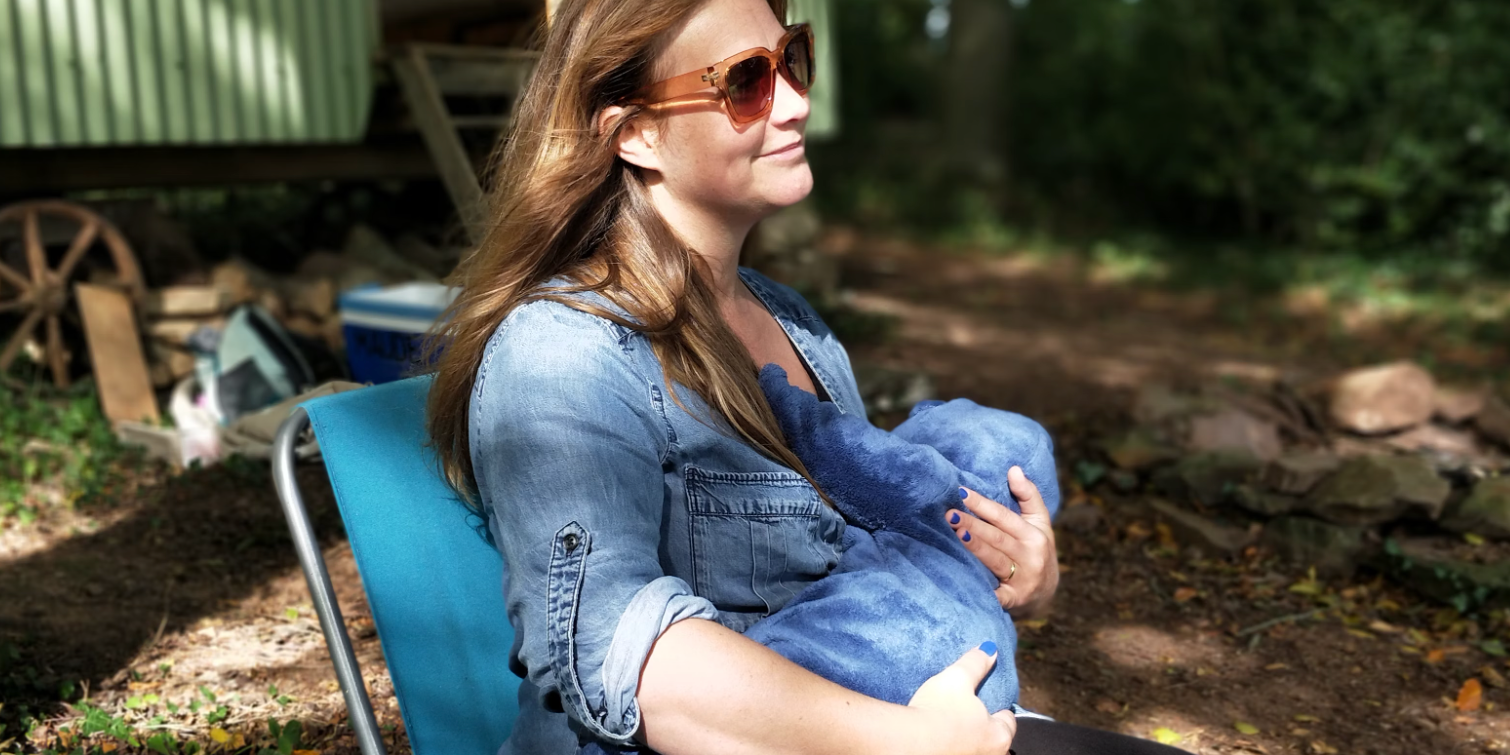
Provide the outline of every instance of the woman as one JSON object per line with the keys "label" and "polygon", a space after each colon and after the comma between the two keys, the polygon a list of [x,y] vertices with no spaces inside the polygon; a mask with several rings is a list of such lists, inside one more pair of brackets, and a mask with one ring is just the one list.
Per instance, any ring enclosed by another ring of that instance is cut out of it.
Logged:
{"label": "woman", "polygon": [[[1015,748],[1023,755],[1030,730],[1068,731],[1074,728],[987,712],[972,692],[996,658],[978,648],[925,684],[906,708],[870,699],[819,678],[739,634],[834,566],[844,522],[823,500],[783,438],[756,382],[756,366],[779,363],[795,385],[852,412],[863,412],[846,353],[800,295],[736,264],[745,235],[759,219],[806,196],[813,182],[803,151],[809,54],[781,24],[782,0],[564,0],[498,166],[494,227],[458,273],[463,290],[452,310],[429,406],[430,432],[451,484],[476,496],[506,561],[508,618],[517,630],[510,666],[523,676],[520,717],[504,753],[568,753],[590,743],[674,753],[805,752],[1004,753],[1021,725]],[[1057,584],[1052,535],[1034,487],[1018,473],[1012,488],[1027,516],[975,495],[962,503],[981,517],[958,516],[957,531],[1002,581],[999,599],[1015,616],[1044,607]]]}

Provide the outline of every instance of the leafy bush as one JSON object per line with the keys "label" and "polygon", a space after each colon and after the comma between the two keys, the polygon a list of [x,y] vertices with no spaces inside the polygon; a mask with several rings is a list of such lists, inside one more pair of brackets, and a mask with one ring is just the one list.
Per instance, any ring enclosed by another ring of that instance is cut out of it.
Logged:
{"label": "leafy bush", "polygon": [[108,492],[111,486],[121,481],[125,472],[142,459],[139,453],[122,445],[116,438],[107,419],[101,414],[92,382],[84,381],[63,392],[44,385],[21,389],[0,388],[5,400],[0,407],[0,526],[11,518],[28,525],[48,503],[71,505],[90,503]]}

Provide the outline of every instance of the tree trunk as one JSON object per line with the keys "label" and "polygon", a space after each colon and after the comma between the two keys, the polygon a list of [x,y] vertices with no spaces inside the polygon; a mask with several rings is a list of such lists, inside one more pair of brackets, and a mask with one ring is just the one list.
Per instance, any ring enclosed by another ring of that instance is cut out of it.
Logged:
{"label": "tree trunk", "polygon": [[1004,187],[1008,167],[1005,154],[1007,84],[1010,48],[1011,10],[1009,0],[951,0],[951,17],[949,27],[948,80],[944,82],[945,104],[945,122],[951,171],[982,189],[995,194]]}

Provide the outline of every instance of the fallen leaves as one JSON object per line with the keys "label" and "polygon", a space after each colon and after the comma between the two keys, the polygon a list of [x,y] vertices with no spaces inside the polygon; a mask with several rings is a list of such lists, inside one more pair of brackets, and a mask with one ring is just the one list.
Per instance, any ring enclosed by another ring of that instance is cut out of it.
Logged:
{"label": "fallen leaves", "polygon": [[1478,710],[1482,702],[1482,686],[1477,678],[1469,678],[1460,689],[1454,706],[1461,712],[1469,712]]}
{"label": "fallen leaves", "polygon": [[1167,745],[1172,745],[1178,743],[1182,740],[1182,735],[1167,727],[1160,727],[1153,730],[1152,735],[1155,741]]}
{"label": "fallen leaves", "polygon": [[1173,592],[1173,599],[1178,603],[1184,603],[1198,596],[1199,592],[1196,588],[1187,586],[1178,588]]}
{"label": "fallen leaves", "polygon": [[1233,728],[1240,733],[1247,735],[1255,735],[1260,732],[1259,728],[1247,722],[1238,721],[1233,724]]}

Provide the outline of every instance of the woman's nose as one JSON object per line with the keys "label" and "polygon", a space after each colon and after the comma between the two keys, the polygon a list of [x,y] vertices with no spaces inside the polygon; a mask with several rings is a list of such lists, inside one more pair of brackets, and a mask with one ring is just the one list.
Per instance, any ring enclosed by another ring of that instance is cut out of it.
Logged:
{"label": "woman's nose", "polygon": [[777,73],[776,78],[776,85],[770,118],[773,123],[780,124],[803,121],[808,117],[810,110],[810,104],[807,96],[798,93],[784,75]]}

